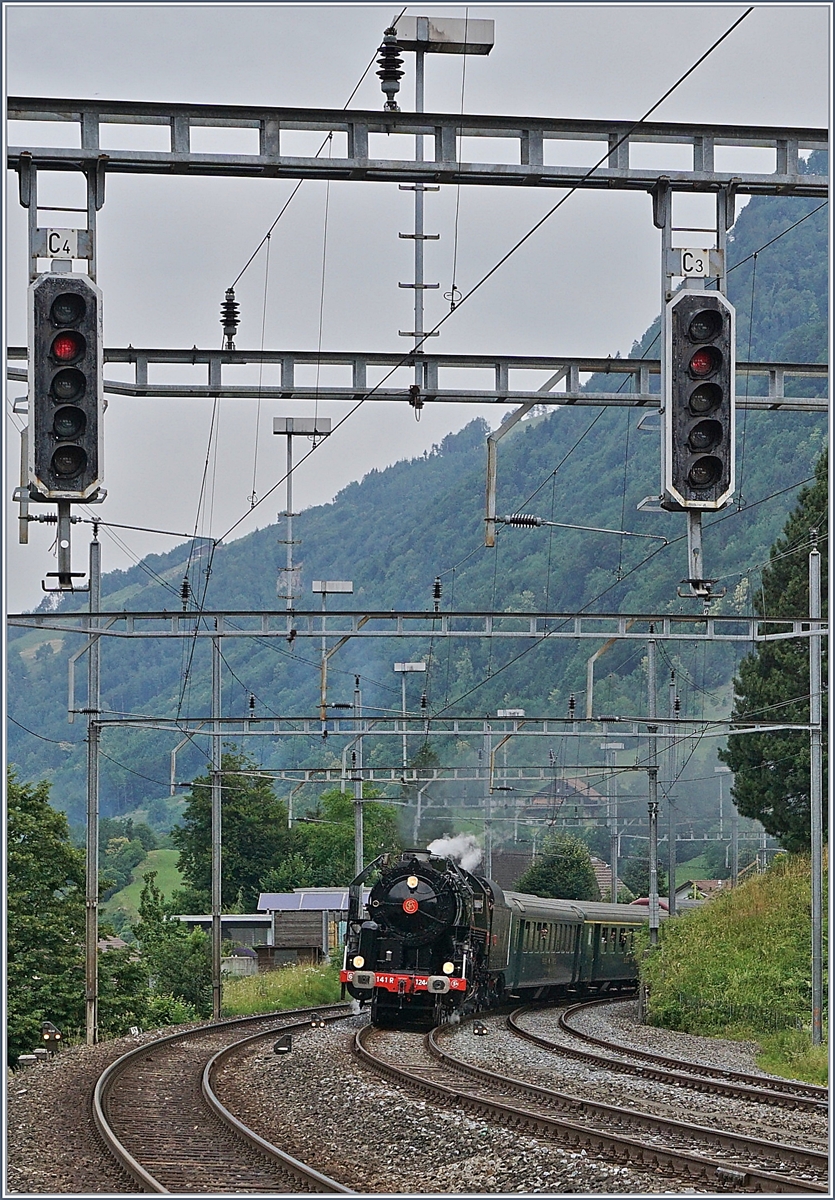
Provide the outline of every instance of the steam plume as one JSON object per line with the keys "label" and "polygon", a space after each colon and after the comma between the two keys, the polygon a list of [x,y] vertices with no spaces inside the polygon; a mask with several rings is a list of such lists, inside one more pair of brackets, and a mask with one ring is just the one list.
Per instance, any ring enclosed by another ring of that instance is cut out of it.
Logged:
{"label": "steam plume", "polygon": [[446,837],[437,839],[428,845],[427,849],[430,853],[439,857],[452,857],[464,870],[471,871],[475,869],[482,860],[482,850],[473,834],[460,834],[453,837]]}

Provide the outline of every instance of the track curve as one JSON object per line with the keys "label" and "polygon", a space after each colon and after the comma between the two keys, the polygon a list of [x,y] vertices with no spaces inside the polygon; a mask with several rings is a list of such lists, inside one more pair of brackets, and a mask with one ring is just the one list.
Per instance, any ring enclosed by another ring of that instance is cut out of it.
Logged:
{"label": "track curve", "polygon": [[[385,1053],[382,1031],[367,1027],[356,1033],[353,1046],[358,1057],[384,1075],[435,1099],[451,1103],[505,1125],[555,1139],[571,1147],[641,1169],[660,1170],[703,1185],[753,1192],[806,1194],[827,1192],[825,1155],[801,1148],[782,1146],[757,1139],[724,1135],[719,1131],[673,1122],[612,1105],[593,1104],[456,1059],[439,1043],[452,1032],[445,1026],[428,1033],[425,1043],[434,1060],[399,1064]],[[803,1173],[800,1177],[789,1174],[791,1168]]]}
{"label": "track curve", "polygon": [[525,1014],[541,1011],[530,1005],[515,1010],[507,1018],[508,1027],[518,1036],[553,1052],[571,1056],[599,1066],[705,1092],[752,1100],[760,1103],[824,1114],[828,1111],[828,1090],[799,1082],[723,1069],[657,1054],[590,1035],[576,1028],[568,1018],[590,1008],[625,1001],[598,1000],[571,1005],[559,1014],[559,1026],[563,1031],[580,1040],[606,1049],[609,1053],[605,1056],[577,1048],[534,1033],[520,1024],[519,1018]]}
{"label": "track curve", "polygon": [[[287,1154],[246,1127],[223,1106],[212,1089],[212,1078],[220,1062],[242,1045],[280,1033],[309,1027],[312,1009],[281,1012],[218,1022],[160,1038],[128,1052],[109,1066],[98,1079],[93,1096],[93,1117],[99,1134],[107,1148],[144,1193],[240,1193],[251,1194],[285,1192],[352,1193],[350,1189]],[[349,1011],[344,1005],[316,1008],[328,1020],[339,1020]],[[243,1028],[249,1030],[245,1037],[238,1036]]]}

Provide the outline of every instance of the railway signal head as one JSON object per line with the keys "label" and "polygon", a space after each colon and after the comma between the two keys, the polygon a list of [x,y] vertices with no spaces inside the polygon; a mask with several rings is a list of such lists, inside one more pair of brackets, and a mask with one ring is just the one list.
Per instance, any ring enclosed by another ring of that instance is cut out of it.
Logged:
{"label": "railway signal head", "polygon": [[664,508],[712,510],[723,508],[732,495],[735,487],[734,439],[735,435],[735,310],[721,293],[683,291],[668,302],[666,310],[666,345],[663,454]]}
{"label": "railway signal head", "polygon": [[103,412],[101,291],[88,277],[80,274],[44,274],[32,283],[29,290],[28,384],[30,411],[29,485],[40,498],[80,501],[94,499],[102,482],[102,416]]}

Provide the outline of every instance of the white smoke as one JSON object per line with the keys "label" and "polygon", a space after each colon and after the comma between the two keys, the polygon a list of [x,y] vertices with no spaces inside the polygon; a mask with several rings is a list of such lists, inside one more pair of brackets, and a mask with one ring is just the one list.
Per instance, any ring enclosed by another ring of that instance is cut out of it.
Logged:
{"label": "white smoke", "polygon": [[473,871],[482,860],[482,850],[473,834],[460,834],[453,837],[446,837],[437,839],[428,845],[427,849],[432,854],[439,857],[449,857],[457,861],[464,870]]}

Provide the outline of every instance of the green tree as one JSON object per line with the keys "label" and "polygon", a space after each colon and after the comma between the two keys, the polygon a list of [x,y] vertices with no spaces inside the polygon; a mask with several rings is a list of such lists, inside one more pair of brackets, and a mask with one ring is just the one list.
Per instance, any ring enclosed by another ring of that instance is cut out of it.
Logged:
{"label": "green tree", "polygon": [[7,1019],[8,1053],[10,1060],[40,1044],[40,1022],[50,1019],[64,1031],[84,1024],[84,982],[83,945],[85,922],[84,881],[84,855],[70,843],[67,818],[49,805],[49,786],[44,781],[36,785],[19,783],[12,767],[7,775]]}
{"label": "green tree", "polygon": [[555,832],[549,835],[544,842],[541,855],[534,864],[523,873],[516,885],[519,891],[550,898],[562,898],[595,901],[601,899],[588,848],[584,841],[564,833]]}
{"label": "green tree", "polygon": [[[222,905],[227,912],[240,894],[247,911],[253,911],[257,903],[261,880],[268,870],[277,866],[290,854],[292,842],[285,804],[277,799],[270,780],[257,775],[258,765],[244,753],[228,752],[222,756]],[[196,778],[188,795],[181,824],[172,830],[171,838],[179,853],[178,865],[186,885],[200,897],[209,897],[211,888],[211,776],[207,773]]]}
{"label": "green tree", "polygon": [[[355,877],[354,824],[354,809],[352,797],[334,788],[321,794],[316,811],[299,827],[300,855],[310,866],[309,876],[312,886],[345,886]],[[377,793],[366,785],[362,794],[367,798],[363,805],[363,834],[364,858],[367,863],[385,851],[398,851],[401,847],[395,811],[384,803],[367,802]]]}
{"label": "green tree", "polygon": [[169,913],[162,893],[155,883],[156,871],[149,871],[145,877],[140,899],[139,911],[140,919],[133,929],[142,951],[142,961],[152,993],[151,1008],[160,1019],[165,1019],[157,1000],[166,997],[185,1002],[200,1016],[209,1016],[212,1008],[210,938],[200,929],[190,931],[174,916]]}
{"label": "green tree", "polygon": [[[624,860],[620,863],[618,872],[620,880],[635,897],[645,897],[649,895],[649,857],[648,852],[638,857],[634,856]],[[668,875],[659,862],[657,868],[657,887],[659,895],[665,895],[668,887]]]}
{"label": "green tree", "polygon": [[[786,730],[732,736],[718,757],[734,771],[733,797],[740,814],[756,819],[790,851],[801,852],[810,848],[810,756],[808,732]],[[784,534],[772,545],[768,566],[762,570],[762,586],[754,595],[755,612],[762,617],[802,617],[809,613],[808,562],[811,529],[820,531],[823,616],[827,616],[828,545],[825,534],[828,505],[828,456],[824,452],[817,464],[814,483],[800,492],[797,505],[785,525]],[[734,720],[752,721],[760,718],[801,724],[809,722],[809,650],[806,638],[762,643],[741,662],[735,682]],[[823,695],[823,727],[826,740],[827,694]],[[824,651],[822,678],[827,679],[827,656]],[[824,779],[827,771],[826,743],[824,739]]]}
{"label": "green tree", "polygon": [[[47,1019],[56,1024],[68,1039],[79,1034],[85,1023],[85,878],[84,853],[71,843],[66,816],[50,807],[48,783],[22,784],[10,767],[7,785],[8,834],[7,843],[7,1018],[8,1056],[12,1060],[40,1043],[40,1024]],[[147,1001],[147,983],[130,950],[99,952],[98,957],[99,991],[99,1029],[101,1036],[117,1036],[143,1020]]]}

